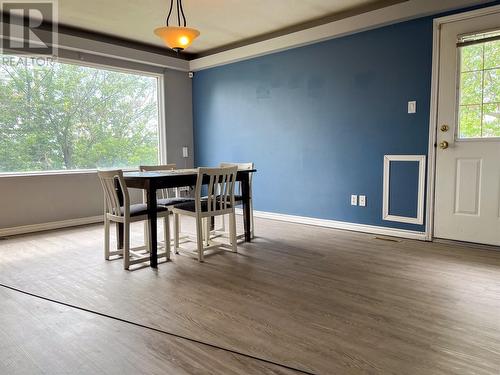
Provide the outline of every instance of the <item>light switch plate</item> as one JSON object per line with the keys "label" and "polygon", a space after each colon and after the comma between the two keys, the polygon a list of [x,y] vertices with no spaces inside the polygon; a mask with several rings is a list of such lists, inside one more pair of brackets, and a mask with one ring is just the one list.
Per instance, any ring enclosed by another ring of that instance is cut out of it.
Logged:
{"label": "light switch plate", "polygon": [[188,147],[184,146],[183,148],[182,146],[182,150],[183,158],[188,158]]}
{"label": "light switch plate", "polygon": [[409,114],[413,114],[416,113],[416,101],[409,101],[408,104],[408,112]]}
{"label": "light switch plate", "polygon": [[366,207],[366,196],[364,195],[359,195],[359,200],[358,198],[359,206],[362,207]]}
{"label": "light switch plate", "polygon": [[358,196],[356,195],[351,195],[351,205],[353,206],[357,206],[358,202]]}

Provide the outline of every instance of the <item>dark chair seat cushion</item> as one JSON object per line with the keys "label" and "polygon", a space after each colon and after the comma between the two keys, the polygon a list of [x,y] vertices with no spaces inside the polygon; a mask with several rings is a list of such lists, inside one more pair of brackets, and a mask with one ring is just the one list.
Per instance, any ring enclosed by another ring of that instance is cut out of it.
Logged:
{"label": "dark chair seat cushion", "polygon": [[157,200],[157,204],[163,206],[171,206],[176,204],[194,201],[194,198],[184,197],[176,197],[174,198],[165,198],[159,199]]}
{"label": "dark chair seat cushion", "polygon": [[[195,201],[192,201],[190,202],[186,202],[174,205],[173,207],[178,209],[187,210],[185,211],[196,212]],[[202,212],[206,212],[207,210],[208,201],[202,199],[201,204],[201,208]],[[217,210],[222,209],[222,208],[218,201],[216,204],[216,208]],[[227,205],[227,208],[230,208],[230,205]]]}
{"label": "dark chair seat cushion", "polygon": [[[147,204],[133,204],[131,205],[130,206],[130,216],[132,217],[136,216],[145,215],[148,213],[147,210]],[[168,211],[168,208],[163,206],[158,206],[157,208],[157,212],[163,212]],[[124,215],[124,206],[120,207],[121,215]]]}

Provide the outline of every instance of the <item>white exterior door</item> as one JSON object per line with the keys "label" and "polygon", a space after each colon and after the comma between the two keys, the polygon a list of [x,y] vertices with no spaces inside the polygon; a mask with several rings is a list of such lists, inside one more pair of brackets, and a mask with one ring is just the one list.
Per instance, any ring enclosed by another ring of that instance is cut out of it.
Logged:
{"label": "white exterior door", "polygon": [[434,237],[500,246],[500,11],[498,13],[442,24],[440,38],[437,128],[437,140]]}

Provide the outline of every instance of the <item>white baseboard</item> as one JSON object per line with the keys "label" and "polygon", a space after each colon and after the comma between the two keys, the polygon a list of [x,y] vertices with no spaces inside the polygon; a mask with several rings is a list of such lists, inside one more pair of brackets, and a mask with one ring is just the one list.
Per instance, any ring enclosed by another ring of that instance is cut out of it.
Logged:
{"label": "white baseboard", "polygon": [[[426,233],[422,232],[399,229],[377,226],[330,220],[307,217],[260,211],[254,211],[254,217],[302,224],[353,231],[381,235],[397,237],[420,240],[428,240]],[[242,214],[242,209],[236,209],[237,214]]]}
{"label": "white baseboard", "polygon": [[104,220],[102,214],[97,216],[88,217],[73,219],[59,221],[28,225],[6,228],[0,228],[0,237],[4,237],[9,236],[29,233],[50,230],[68,227],[83,225],[101,222]]}
{"label": "white baseboard", "polygon": [[[425,232],[414,231],[361,224],[308,217],[275,213],[262,211],[254,211],[254,217],[308,225],[367,233],[420,240],[428,240]],[[13,227],[0,229],[0,237],[16,235],[62,228],[89,224],[103,222],[102,215],[95,216],[59,221]],[[242,214],[242,209],[236,209],[236,214]]]}

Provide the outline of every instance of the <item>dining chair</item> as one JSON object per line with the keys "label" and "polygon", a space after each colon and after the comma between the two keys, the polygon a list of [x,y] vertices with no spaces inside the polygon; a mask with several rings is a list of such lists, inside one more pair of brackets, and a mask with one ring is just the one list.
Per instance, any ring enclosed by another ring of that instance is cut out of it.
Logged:
{"label": "dining chair", "polygon": [[[204,262],[204,251],[217,247],[226,247],[228,244],[213,241],[210,240],[210,218],[223,215],[229,215],[229,242],[230,248],[233,252],[237,253],[236,226],[234,203],[234,191],[236,180],[237,166],[220,168],[198,168],[198,173],[195,191],[195,200],[192,202],[186,202],[174,205],[172,209],[174,216],[174,248],[177,254],[179,247],[179,216],[184,215],[196,218],[196,241],[197,245],[198,261]],[[204,179],[208,184],[206,190],[208,194],[202,198],[203,186]],[[206,235],[204,240],[204,230]]]}
{"label": "dining chair", "polygon": [[[249,173],[249,184],[250,206],[250,218],[251,238],[254,238],[254,216],[253,211],[252,188],[252,181],[253,173]],[[219,167],[226,167],[237,166],[238,170],[254,170],[254,162],[240,163],[235,163],[223,162],[219,164]],[[243,204],[243,200],[241,182],[237,182],[237,191],[234,197],[236,206]],[[225,221],[224,216],[221,217],[222,223],[222,227],[215,231],[221,231],[226,234]],[[244,233],[239,233],[241,234],[237,234],[237,239],[244,238]]]}
{"label": "dining chair", "polygon": [[[145,237],[145,246],[130,248],[130,224],[134,222],[145,221],[149,223],[147,205],[143,203],[141,204],[131,204],[129,195],[123,175],[123,170],[99,170],[98,174],[104,193],[104,199],[105,245],[104,249],[105,259],[109,260],[111,256],[122,256],[124,260],[124,269],[128,270],[131,265],[144,262],[149,261],[149,254],[147,250],[149,241],[149,237]],[[157,213],[159,218],[164,217],[164,252],[158,253],[158,258],[165,257],[168,261],[170,258],[170,243],[169,212],[168,208],[164,206],[158,206]],[[110,251],[110,223],[112,222],[123,224],[123,248],[115,251]],[[122,198],[120,201],[120,194]]]}
{"label": "dining chair", "polygon": [[[194,198],[188,197],[182,197],[178,188],[172,189],[159,189],[157,192],[158,197],[157,202],[157,206],[163,206],[170,207],[174,205],[174,204],[192,201],[194,201]],[[171,164],[157,165],[142,165],[138,167],[141,172],[166,172],[176,170],[176,164],[172,163]],[[145,237],[149,239],[149,227],[146,222],[144,228]],[[146,193],[147,192],[143,191],[143,203],[146,203]],[[149,246],[147,246],[147,250],[149,251]],[[187,237],[184,235],[183,239]]]}
{"label": "dining chair", "polygon": [[[158,196],[157,205],[168,206],[178,203],[195,200],[193,198],[187,197],[181,197],[178,187],[174,189],[159,189],[157,193]],[[176,164],[166,164],[164,165],[144,165],[138,167],[141,172],[164,172],[169,171],[176,170]],[[145,201],[145,191],[144,193],[144,203]]]}

